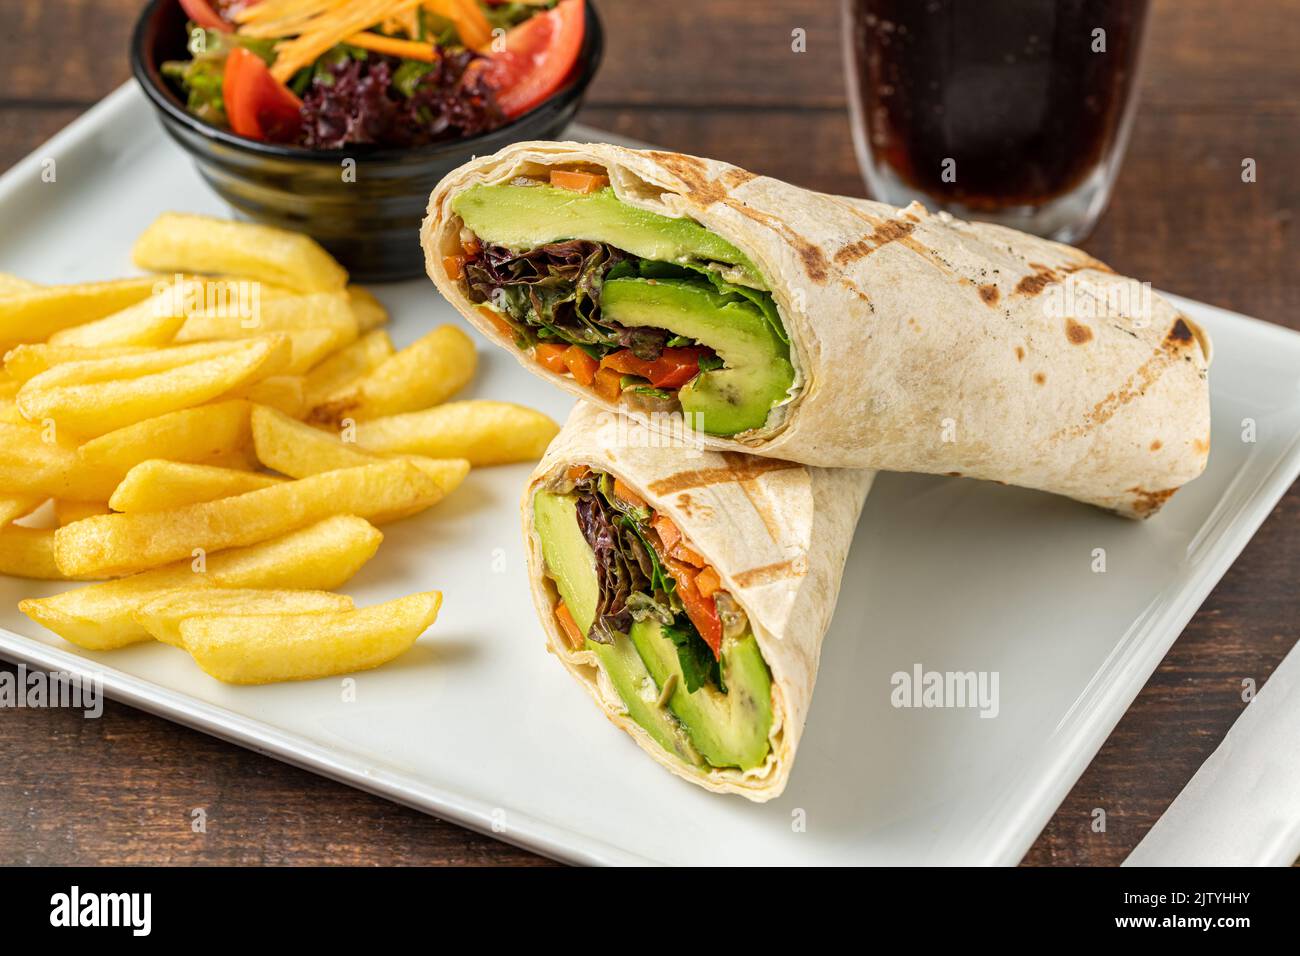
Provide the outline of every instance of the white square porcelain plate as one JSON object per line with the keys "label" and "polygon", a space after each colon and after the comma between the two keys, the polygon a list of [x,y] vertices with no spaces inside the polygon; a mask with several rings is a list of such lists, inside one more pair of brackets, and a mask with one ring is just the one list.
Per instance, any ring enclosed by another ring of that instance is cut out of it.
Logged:
{"label": "white square porcelain plate", "polygon": [[[791,785],[782,798],[763,806],[706,793],[663,772],[606,720],[548,654],[526,590],[517,506],[528,465],[476,471],[449,501],[419,518],[388,526],[378,555],[346,588],[363,604],[435,587],[447,595],[440,620],[411,652],[392,665],[357,676],[357,701],[344,704],[337,680],[238,689],[209,680],[180,650],[153,644],[102,654],[82,653],[18,613],[17,599],[51,593],[60,586],[0,578],[0,654],[60,671],[99,672],[110,697],[552,856],[581,862],[748,863],[1014,863],[1022,856],[1183,627],[1300,470],[1300,335],[1206,305],[1176,300],[1215,337],[1213,447],[1208,470],[1149,523],[1130,523],[1060,498],[966,480],[882,475],[868,500],[845,573],[839,608],[824,647],[820,679]],[[0,269],[47,283],[128,275],[130,241],[159,213],[168,209],[227,214],[181,152],[164,136],[141,95],[126,86],[0,178]],[[972,710],[894,709],[890,676],[919,664],[928,670],[997,671],[1001,709],[992,720]],[[571,400],[522,370],[510,356],[485,346],[473,395],[524,401],[562,419]],[[426,281],[377,288],[394,315],[392,333],[400,346],[437,323],[461,321]],[[42,182],[41,161],[56,159],[57,181]],[[1106,573],[1091,570],[1095,548],[1106,549]],[[1244,419],[1254,420],[1255,442],[1241,440]]]}

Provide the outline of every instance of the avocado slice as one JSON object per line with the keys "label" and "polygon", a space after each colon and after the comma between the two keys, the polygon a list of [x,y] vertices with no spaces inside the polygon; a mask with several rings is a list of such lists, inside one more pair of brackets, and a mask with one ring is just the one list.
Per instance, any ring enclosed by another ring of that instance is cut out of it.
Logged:
{"label": "avocado slice", "polygon": [[670,218],[621,202],[610,187],[586,194],[539,183],[535,185],[476,185],[456,196],[451,208],[481,240],[519,251],[566,239],[581,239],[604,243],[645,259],[694,266],[716,263],[736,269],[735,278],[757,289],[767,288],[752,262],[734,246],[689,218]]}
{"label": "avocado slice", "polygon": [[675,645],[662,631],[662,626],[657,620],[648,619],[633,624],[630,636],[657,685],[661,688],[672,678],[675,684],[667,705],[681,721],[696,748],[711,766],[748,769],[761,765],[770,750],[768,738],[772,722],[770,675],[752,632],[723,642],[720,663],[726,694],[709,685],[699,687],[693,694],[687,691]]}
{"label": "avocado slice", "polygon": [[[555,582],[560,595],[582,633],[587,635],[594,620],[599,598],[599,586],[594,557],[577,521],[576,502],[573,497],[540,491],[533,497],[534,520],[548,572]],[[586,640],[586,648],[595,652],[633,720],[646,730],[657,743],[690,765],[701,765],[701,758],[675,717],[657,704],[658,688],[630,639],[617,634],[612,645]]]}
{"label": "avocado slice", "polygon": [[782,340],[759,304],[739,294],[721,292],[702,280],[623,278],[606,280],[602,293],[602,314],[625,327],[650,326],[665,329],[714,349],[726,367],[703,372],[677,392],[683,412],[695,415],[695,423],[704,433],[727,436],[763,426],[773,406],[785,399],[795,377],[787,343]]}

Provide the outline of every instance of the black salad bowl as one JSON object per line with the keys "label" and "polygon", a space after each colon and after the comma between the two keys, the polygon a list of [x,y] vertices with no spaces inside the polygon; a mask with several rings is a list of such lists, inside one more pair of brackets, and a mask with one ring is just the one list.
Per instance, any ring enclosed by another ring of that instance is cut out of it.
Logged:
{"label": "black salad bowl", "polygon": [[410,148],[360,146],[334,150],[317,150],[254,141],[207,123],[187,112],[180,91],[160,73],[163,61],[186,59],[186,17],[177,0],[150,0],[138,20],[130,43],[133,74],[156,110],[164,129],[191,157],[204,180],[240,214],[263,223],[308,233],[330,251],[357,281],[393,281],[425,274],[418,233],[431,191],[446,174],[473,157],[485,155],[517,141],[557,138],[572,120],[599,65],[603,47],[602,26],[590,0],[586,4],[585,35],[578,62],[564,86],[540,106],[496,130],[474,137]]}

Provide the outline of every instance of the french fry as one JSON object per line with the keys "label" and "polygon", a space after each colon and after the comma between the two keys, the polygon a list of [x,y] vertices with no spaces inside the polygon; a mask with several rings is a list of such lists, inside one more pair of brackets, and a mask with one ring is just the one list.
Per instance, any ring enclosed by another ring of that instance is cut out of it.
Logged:
{"label": "french fry", "polygon": [[236,462],[248,462],[251,457],[250,403],[243,400],[227,400],[166,414],[137,423],[90,440],[76,449],[76,456],[88,467],[104,474],[109,485],[104,501],[131,468],[144,461],[157,457],[159,450],[164,450],[170,460],[206,464],[223,464],[230,468]]}
{"label": "french fry", "polygon": [[113,511],[131,514],[162,511],[184,507],[188,505],[242,494],[281,483],[282,479],[258,473],[207,465],[152,459],[134,465],[114,491],[107,504]]}
{"label": "french fry", "polygon": [[218,615],[224,617],[273,614],[288,615],[347,611],[354,607],[351,597],[318,590],[284,590],[205,588],[180,588],[164,592],[140,606],[132,614],[133,619],[153,637],[161,642],[182,648],[180,626],[184,620],[198,616]]}
{"label": "french fry", "polygon": [[260,305],[250,317],[227,309],[200,312],[188,316],[174,338],[178,343],[219,339],[239,339],[270,332],[325,328],[336,329],[348,342],[357,338],[359,327],[347,293],[338,292],[274,297]]}
{"label": "french fry", "polygon": [[161,346],[170,342],[185,321],[184,314],[173,314],[170,292],[162,292],[94,321],[55,333],[48,341],[51,346],[93,348],[120,346]]}
{"label": "french fry", "polygon": [[38,284],[7,273],[0,273],[0,297],[8,296],[38,288]]}
{"label": "french fry", "polygon": [[54,428],[25,422],[20,424],[0,423],[0,487],[9,495],[76,500],[107,500],[117,482],[114,475],[83,461],[78,452],[77,444]]}
{"label": "french fry", "polygon": [[151,295],[157,278],[145,277],[67,285],[42,286],[6,295],[0,300],[0,342],[6,345],[43,341],[59,331],[104,317]]}
{"label": "french fry", "polygon": [[421,411],[360,422],[355,425],[356,442],[364,449],[385,454],[407,453],[436,458],[466,458],[474,467],[537,460],[560,429],[555,422],[541,412],[512,403],[484,400],[468,400],[441,405]]}
{"label": "french fry", "polygon": [[189,214],[165,213],[152,223],[137,240],[132,251],[133,260],[140,268],[163,273],[183,272],[243,276],[304,292],[342,290],[347,282],[347,273],[320,245],[307,236],[268,226]]}
{"label": "french fry", "polygon": [[[255,406],[251,418],[255,453],[264,466],[295,478],[343,468],[355,467],[385,460],[383,456],[360,449],[353,443],[347,443],[335,436],[290,418],[273,409]],[[469,462],[463,459],[433,459],[420,456],[401,456],[437,481],[444,494],[448,494],[458,486],[469,472]]]}
{"label": "french fry", "polygon": [[290,359],[284,370],[284,374],[297,375],[305,375],[313,368],[355,339],[355,335],[350,335],[342,330],[329,328],[297,330],[283,333],[290,338],[292,349]]}
{"label": "french fry", "polygon": [[67,574],[128,574],[183,558],[197,549],[210,552],[253,544],[320,520],[332,514],[355,514],[378,522],[430,507],[444,496],[441,488],[435,480],[407,461],[396,459],[363,466],[326,472],[239,495],[165,511],[92,517],[56,531],[56,555],[60,568]]}
{"label": "french fry", "polygon": [[317,406],[310,414],[310,420],[321,423],[335,423],[347,418],[359,421],[425,408],[444,401],[470,381],[476,368],[477,356],[472,340],[459,327],[447,325],[439,327],[407,348],[399,351],[342,393]]}
{"label": "french fry", "polygon": [[361,286],[349,285],[346,290],[348,294],[351,307],[359,328],[362,333],[368,332],[388,322],[389,318],[387,310],[377,298],[367,289]]}
{"label": "french fry", "polygon": [[233,398],[243,398],[255,404],[274,408],[294,418],[302,417],[307,409],[305,378],[301,375],[282,375],[267,378],[236,390],[229,395]]}
{"label": "french fry", "polygon": [[182,352],[212,344],[208,343],[94,362],[70,363],[52,368],[25,383],[17,396],[18,409],[30,420],[50,419],[78,434],[92,438],[170,412],[200,404],[279,371],[288,360],[291,345],[284,337],[271,335],[235,344],[228,353],[130,377],[114,378],[114,366],[126,375],[147,364],[139,361],[166,352]]}
{"label": "french fry", "polygon": [[0,498],[0,529],[36,510],[45,500],[44,496],[33,496],[11,495],[7,494]]}
{"label": "french fry", "polygon": [[189,557],[179,562],[118,580],[67,591],[47,598],[23,600],[18,608],[36,622],[73,643],[90,650],[107,650],[150,639],[149,633],[131,616],[137,608],[166,590],[183,587],[333,590],[351,578],[375,553],[384,536],[370,524],[356,516],[341,515],[249,547],[227,551],[207,557],[201,568]]}
{"label": "french fry", "polygon": [[110,513],[107,502],[97,501],[72,501],[59,499],[54,501],[54,508],[55,520],[60,527],[88,517]]}
{"label": "french fry", "polygon": [[260,684],[289,680],[306,680],[370,669],[388,662],[408,650],[435,620],[442,600],[439,592],[424,592],[363,609],[307,615],[210,616],[189,618],[180,624],[181,643],[205,672],[223,682],[238,684]]}
{"label": "french fry", "polygon": [[136,347],[108,346],[94,348],[78,346],[58,346],[45,343],[19,344],[4,355],[4,368],[14,382],[23,383],[57,365],[97,361],[120,356],[141,354],[146,350]]}
{"label": "french fry", "polygon": [[42,580],[91,580],[87,578],[72,579],[63,574],[58,567],[54,555],[54,529],[24,527],[11,525],[0,530],[0,574]]}
{"label": "french fry", "polygon": [[322,361],[306,374],[306,400],[312,408],[349,386],[378,367],[388,358],[394,354],[394,348],[386,331],[378,329],[363,335],[358,339]]}
{"label": "french fry", "polygon": [[[49,345],[42,343],[20,345],[6,353],[6,359],[13,356],[15,369],[19,371],[33,370],[43,377],[41,386],[84,384],[133,378],[168,370],[199,361],[232,354],[238,352],[241,342],[205,342],[158,349],[131,347],[113,347],[102,349]],[[37,376],[32,374],[23,384]]]}

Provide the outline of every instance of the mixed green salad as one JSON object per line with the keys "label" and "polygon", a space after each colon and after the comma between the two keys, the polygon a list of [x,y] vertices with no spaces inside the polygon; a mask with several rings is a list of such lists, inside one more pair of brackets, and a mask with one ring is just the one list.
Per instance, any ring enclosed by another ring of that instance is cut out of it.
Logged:
{"label": "mixed green salad", "polygon": [[179,0],[187,16],[188,60],[164,62],[161,71],[183,91],[188,110],[200,119],[253,139],[327,150],[351,145],[412,146],[478,135],[498,127],[541,104],[565,84],[575,69],[584,37],[584,0]]}

